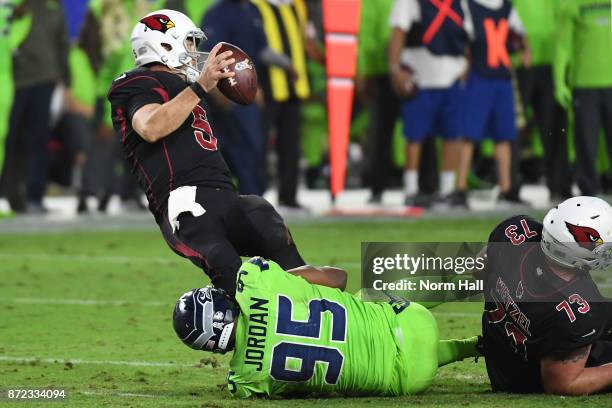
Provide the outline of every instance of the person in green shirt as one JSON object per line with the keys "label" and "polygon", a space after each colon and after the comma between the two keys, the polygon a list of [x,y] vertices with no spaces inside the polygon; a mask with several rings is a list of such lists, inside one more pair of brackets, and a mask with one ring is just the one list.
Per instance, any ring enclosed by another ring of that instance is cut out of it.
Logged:
{"label": "person in green shirt", "polygon": [[606,0],[560,0],[554,61],[555,97],[560,104],[567,108],[572,106],[574,115],[574,138],[576,154],[576,179],[582,194],[593,196],[599,194],[602,189],[596,167],[598,137],[602,124],[606,135],[608,155],[612,157],[612,52],[611,3]]}
{"label": "person in green shirt", "polygon": [[[145,210],[137,183],[121,154],[118,142],[113,132],[110,110],[110,104],[106,99],[110,84],[120,74],[133,68],[133,59],[130,42],[131,30],[141,16],[155,9],[162,9],[166,0],[92,0],[89,4],[89,10],[82,33],[86,44],[80,47],[88,54],[95,81],[93,85],[96,112],[95,119],[95,136],[92,141],[88,162],[84,170],[85,175],[82,188],[79,194],[77,213],[87,213],[87,196],[98,196],[98,211],[106,213],[112,194],[120,193],[123,209]],[[121,174],[116,174],[117,167],[123,167]],[[89,99],[91,90],[88,86],[87,95]]]}
{"label": "person in green shirt", "polygon": [[51,102],[54,91],[69,84],[67,56],[68,52],[68,37],[62,2],[58,0],[50,0],[42,2],[24,1],[16,10],[16,16],[30,20],[31,24],[23,32],[24,38],[12,55],[12,71],[15,90],[6,142],[6,159],[3,169],[4,189],[13,211],[37,214],[47,212],[42,202],[47,184],[48,168],[48,157],[47,146],[51,133]]}
{"label": "person in green shirt", "polygon": [[[12,48],[10,39],[11,27],[11,22],[13,15],[14,5],[14,1],[0,0],[0,83],[3,87],[3,91],[0,95],[0,173],[1,175],[4,161],[5,139],[7,134],[14,91],[14,85],[12,75]],[[0,209],[0,218],[11,213],[6,214]]]}
{"label": "person in green shirt", "polygon": [[567,114],[564,108],[555,101],[554,92],[553,70],[554,54],[556,40],[555,31],[557,24],[556,15],[558,11],[559,0],[542,0],[535,2],[531,0],[513,0],[514,5],[525,27],[527,36],[531,51],[531,65],[527,67],[518,67],[516,71],[522,102],[526,109],[531,108],[533,112],[533,117],[543,144],[546,182],[552,200],[571,197],[572,175],[568,158],[567,137]]}
{"label": "person in green shirt", "polygon": [[10,28],[14,5],[12,1],[1,0],[0,3],[0,84],[2,84],[4,89],[0,96],[0,169],[2,168],[4,160],[4,141],[7,133],[14,88],[12,76],[12,60],[11,56],[12,52],[10,41]]}
{"label": "person in green shirt", "polygon": [[[392,30],[388,20],[395,0],[361,0],[360,26],[357,59],[357,94],[367,106],[370,121],[367,141],[365,179],[370,189],[369,203],[380,204],[384,190],[388,187],[393,167],[392,152],[394,131],[400,112],[400,102],[391,85],[387,52]],[[430,138],[423,142],[419,175],[419,190],[428,193],[433,193],[437,185],[437,154],[434,140]],[[395,146],[401,150],[400,157],[404,156],[403,145]]]}
{"label": "person in green shirt", "polygon": [[197,350],[223,352],[234,350],[228,377],[228,387],[231,394],[240,398],[255,396],[281,396],[294,397],[313,394],[376,395],[398,396],[423,392],[431,384],[439,367],[465,358],[477,356],[477,337],[461,340],[439,340],[437,324],[432,314],[419,304],[396,298],[388,303],[365,302],[343,291],[346,284],[346,272],[338,268],[305,266],[285,272],[277,263],[256,257],[242,264],[237,276],[237,287],[235,301],[229,298],[223,291],[209,287],[190,290],[179,299],[174,310],[173,323],[178,337],[188,346]]}
{"label": "person in green shirt", "polygon": [[387,54],[387,48],[391,35],[391,28],[388,23],[394,0],[363,0],[358,47],[358,91],[369,106],[371,120],[368,144],[368,161],[367,175],[371,192],[370,202],[379,204],[382,200],[382,194],[387,184],[392,164],[391,157],[391,147],[393,130],[399,114],[399,100],[391,87]]}
{"label": "person in green shirt", "polygon": [[0,0],[0,83],[4,89],[0,95],[0,174],[5,174],[1,179],[2,193],[6,195],[13,207],[18,200],[14,191],[11,187],[15,184],[9,182],[6,175],[5,162],[6,139],[10,129],[10,117],[14,99],[15,87],[13,72],[13,53],[23,42],[29,33],[32,19],[30,14],[23,7],[23,0]]}
{"label": "person in green shirt", "polygon": [[[10,117],[14,99],[15,87],[13,75],[13,53],[23,42],[29,33],[32,21],[32,15],[25,10],[23,6],[24,0],[0,0],[0,82],[4,91],[0,94],[0,174],[6,175],[0,179],[1,193],[5,193],[12,207],[19,201],[15,192],[7,178],[4,168],[6,140],[9,131]],[[0,217],[13,214],[9,211],[7,215],[0,211]]]}

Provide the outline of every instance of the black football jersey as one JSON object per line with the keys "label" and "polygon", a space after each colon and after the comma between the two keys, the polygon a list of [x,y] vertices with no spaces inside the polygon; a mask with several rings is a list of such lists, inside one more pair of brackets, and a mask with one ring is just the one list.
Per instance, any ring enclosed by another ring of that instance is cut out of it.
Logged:
{"label": "black football jersey", "polygon": [[139,68],[125,73],[113,81],[108,97],[112,107],[112,118],[115,131],[120,139],[125,156],[131,166],[148,198],[150,209],[158,221],[170,192],[175,188],[186,185],[228,189],[233,189],[230,171],[219,150],[218,141],[215,137],[208,117],[205,102],[201,101],[178,129],[168,136],[154,143],[148,143],[137,134],[131,125],[134,113],[144,105],[155,103],[162,104],[173,98],[189,85],[176,74]]}
{"label": "black football jersey", "polygon": [[570,351],[593,343],[599,339],[605,331],[608,324],[606,312],[609,308],[589,273],[581,272],[569,282],[562,279],[552,271],[540,247],[542,224],[527,216],[515,216],[500,223],[491,233],[487,250],[488,272],[484,283],[485,305],[482,321],[484,351],[489,377],[494,391],[515,392],[543,392],[540,374],[540,358],[551,353]]}

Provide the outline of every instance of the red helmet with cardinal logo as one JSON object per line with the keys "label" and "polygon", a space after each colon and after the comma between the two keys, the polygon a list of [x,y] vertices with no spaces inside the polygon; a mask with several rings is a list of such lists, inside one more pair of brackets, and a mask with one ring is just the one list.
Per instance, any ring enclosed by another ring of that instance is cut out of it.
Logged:
{"label": "red helmet with cardinal logo", "polygon": [[541,244],[543,251],[548,258],[563,266],[590,270],[606,268],[612,264],[612,207],[605,201],[597,197],[581,196],[569,199],[550,210],[544,218]]}

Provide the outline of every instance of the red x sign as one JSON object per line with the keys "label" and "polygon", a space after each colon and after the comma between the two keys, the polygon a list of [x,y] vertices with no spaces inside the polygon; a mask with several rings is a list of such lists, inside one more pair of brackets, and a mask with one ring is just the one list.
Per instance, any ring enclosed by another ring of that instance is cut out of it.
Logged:
{"label": "red x sign", "polygon": [[431,42],[442,26],[447,17],[451,19],[457,25],[461,27],[463,26],[463,20],[452,8],[453,0],[428,0],[438,9],[438,13],[423,35],[423,42],[426,46]]}
{"label": "red x sign", "polygon": [[508,53],[507,42],[509,31],[509,25],[507,19],[501,19],[498,24],[491,18],[486,18],[483,23],[485,29],[487,44],[487,62],[490,68],[498,68],[501,64],[505,67],[509,67],[511,61]]}

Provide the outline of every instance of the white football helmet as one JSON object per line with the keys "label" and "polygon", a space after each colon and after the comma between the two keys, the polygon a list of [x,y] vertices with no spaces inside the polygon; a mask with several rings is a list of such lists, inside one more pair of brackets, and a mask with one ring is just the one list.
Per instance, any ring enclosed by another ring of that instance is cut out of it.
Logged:
{"label": "white football helmet", "polygon": [[[160,63],[186,76],[187,82],[192,83],[196,81],[199,76],[208,53],[198,52],[197,48],[200,42],[206,38],[203,32],[195,25],[191,19],[184,14],[173,10],[164,9],[149,13],[138,22],[132,31],[131,40],[132,49],[135,59],[135,65],[140,66],[155,62]],[[189,39],[193,44],[187,43]]]}
{"label": "white football helmet", "polygon": [[604,269],[612,265],[612,207],[605,201],[597,197],[581,196],[568,199],[550,210],[544,218],[541,245],[543,252],[548,258],[561,265],[567,267],[588,270]]}

